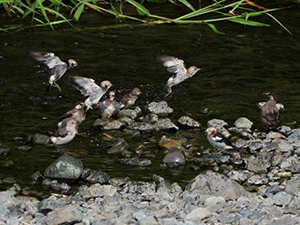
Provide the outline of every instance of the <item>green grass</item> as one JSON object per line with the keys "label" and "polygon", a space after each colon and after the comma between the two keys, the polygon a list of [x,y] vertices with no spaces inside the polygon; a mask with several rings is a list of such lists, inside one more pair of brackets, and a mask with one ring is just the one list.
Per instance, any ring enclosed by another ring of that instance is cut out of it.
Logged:
{"label": "green grass", "polygon": [[[84,13],[89,10],[94,10],[100,13],[109,14],[122,21],[128,22],[130,20],[145,24],[166,24],[170,23],[177,24],[204,24],[208,26],[215,32],[219,34],[225,34],[217,29],[216,23],[222,21],[232,22],[246,26],[267,27],[271,25],[256,21],[254,17],[265,15],[271,17],[275,22],[281,26],[289,33],[291,33],[280,21],[270,13],[284,8],[278,8],[255,11],[245,0],[232,1],[226,0],[213,0],[211,5],[196,9],[186,0],[179,0],[176,2],[169,0],[169,4],[175,4],[179,7],[186,7],[190,12],[184,15],[174,15],[174,18],[169,18],[159,15],[152,14],[143,4],[134,0],[119,0],[118,4],[109,3],[103,0],[73,0],[69,1],[69,6],[60,0],[28,0],[24,1],[18,0],[0,0],[0,11],[4,9],[9,16],[20,15],[24,18],[31,17],[31,26],[12,25],[0,27],[0,31],[6,31],[23,28],[41,26],[50,26],[54,31],[54,26],[63,23],[69,23],[71,27],[73,22],[78,22]],[[136,17],[126,12],[124,5],[130,5],[137,10]]]}

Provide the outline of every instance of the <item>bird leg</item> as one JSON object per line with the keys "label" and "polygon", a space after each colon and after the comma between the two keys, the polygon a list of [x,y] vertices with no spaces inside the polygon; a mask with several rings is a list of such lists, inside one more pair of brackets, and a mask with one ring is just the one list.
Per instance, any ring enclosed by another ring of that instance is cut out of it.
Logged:
{"label": "bird leg", "polygon": [[165,96],[165,98],[171,94],[172,92],[172,91],[171,87],[168,87],[167,90],[168,92]]}
{"label": "bird leg", "polygon": [[61,89],[59,85],[54,81],[53,83],[55,87],[57,87],[61,93]]}

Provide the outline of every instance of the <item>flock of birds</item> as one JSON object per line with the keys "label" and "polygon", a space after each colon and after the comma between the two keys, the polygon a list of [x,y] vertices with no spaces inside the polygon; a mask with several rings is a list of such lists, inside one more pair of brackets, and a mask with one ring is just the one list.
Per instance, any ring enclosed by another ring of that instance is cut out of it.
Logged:
{"label": "flock of birds", "polygon": [[[131,92],[123,96],[118,103],[115,99],[115,92],[110,91],[104,101],[100,102],[101,99],[109,89],[113,86],[111,82],[107,80],[102,81],[98,86],[93,79],[79,76],[70,76],[70,83],[82,93],[87,98],[73,109],[64,114],[60,119],[57,130],[52,135],[50,138],[53,144],[59,145],[69,143],[78,133],[77,131],[79,124],[85,120],[87,111],[91,109],[95,105],[99,107],[100,112],[102,119],[110,119],[119,111],[123,108],[128,108],[135,104],[135,102],[141,93],[140,89],[136,87],[131,90]],[[74,59],[70,59],[66,62],[61,61],[60,58],[53,53],[45,52],[36,52],[32,51],[28,53],[35,60],[45,65],[49,76],[47,90],[49,92],[53,86],[61,90],[57,82],[65,73],[69,69],[76,67],[78,64]],[[167,90],[167,97],[172,91],[172,87],[194,76],[201,69],[196,66],[186,67],[183,60],[170,56],[159,56],[158,59],[166,67],[168,71],[174,75],[168,79],[165,89]],[[267,126],[275,129],[279,127],[280,112],[276,105],[276,96],[273,92],[264,93],[270,98],[261,109],[261,116],[262,120]],[[213,127],[210,127],[206,129],[207,138],[210,144],[214,147],[221,150],[231,150],[235,149],[231,142]]]}

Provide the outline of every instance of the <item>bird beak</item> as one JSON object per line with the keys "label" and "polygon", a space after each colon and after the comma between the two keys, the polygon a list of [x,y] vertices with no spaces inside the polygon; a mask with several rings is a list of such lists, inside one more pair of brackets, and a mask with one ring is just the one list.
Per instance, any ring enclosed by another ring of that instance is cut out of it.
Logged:
{"label": "bird beak", "polygon": [[262,94],[267,95],[270,93],[266,92]]}

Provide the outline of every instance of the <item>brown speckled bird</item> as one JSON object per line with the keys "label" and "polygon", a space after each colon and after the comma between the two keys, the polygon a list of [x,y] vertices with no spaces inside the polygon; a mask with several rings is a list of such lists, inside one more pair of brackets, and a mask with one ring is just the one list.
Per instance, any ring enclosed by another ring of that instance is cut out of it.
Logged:
{"label": "brown speckled bird", "polygon": [[265,105],[261,107],[261,116],[262,120],[268,127],[276,128],[280,126],[279,118],[280,120],[280,114],[279,110],[276,105],[276,97],[275,93],[271,92],[266,92],[268,93],[262,93],[269,97],[269,101],[267,101]]}
{"label": "brown speckled bird", "polygon": [[196,66],[191,66],[188,68],[185,67],[184,61],[175,57],[169,56],[160,56],[156,58],[160,61],[163,62],[163,66],[167,67],[167,70],[171,73],[176,74],[174,75],[168,79],[167,83],[165,86],[165,90],[166,88],[168,92],[165,97],[167,97],[172,91],[171,87],[176,85],[186,80],[187,79],[192,77],[201,69]]}
{"label": "brown speckled bird", "polygon": [[122,108],[128,108],[133,105],[135,104],[135,102],[138,98],[138,97],[141,93],[140,89],[136,87],[132,89],[131,92],[123,96],[120,101]]}

